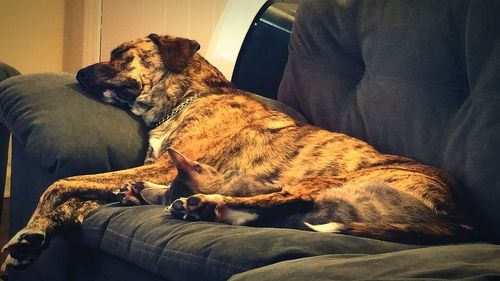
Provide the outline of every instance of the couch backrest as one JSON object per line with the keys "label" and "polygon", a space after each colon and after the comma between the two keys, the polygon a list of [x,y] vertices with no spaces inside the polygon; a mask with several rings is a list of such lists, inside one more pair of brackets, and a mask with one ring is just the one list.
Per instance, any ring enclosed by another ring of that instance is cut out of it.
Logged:
{"label": "couch backrest", "polygon": [[500,128],[500,1],[492,0],[460,1],[402,1],[302,0],[298,9],[289,47],[290,54],[277,98],[302,113],[310,122],[331,130],[340,131],[365,140],[383,152],[408,156],[425,163],[441,167],[450,172],[462,185],[461,189],[465,205],[469,207],[475,224],[492,239],[500,242]]}
{"label": "couch backrest", "polygon": [[20,72],[11,66],[5,63],[1,62],[0,63],[0,82],[6,79],[20,74]]}

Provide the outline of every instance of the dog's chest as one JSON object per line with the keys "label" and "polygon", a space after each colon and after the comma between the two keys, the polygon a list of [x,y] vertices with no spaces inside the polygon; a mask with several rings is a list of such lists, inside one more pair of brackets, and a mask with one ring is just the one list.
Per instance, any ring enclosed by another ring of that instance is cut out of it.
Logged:
{"label": "dog's chest", "polygon": [[167,135],[166,134],[163,134],[159,135],[150,137],[149,141],[149,145],[152,151],[152,155],[155,159],[156,158],[160,155],[162,145]]}

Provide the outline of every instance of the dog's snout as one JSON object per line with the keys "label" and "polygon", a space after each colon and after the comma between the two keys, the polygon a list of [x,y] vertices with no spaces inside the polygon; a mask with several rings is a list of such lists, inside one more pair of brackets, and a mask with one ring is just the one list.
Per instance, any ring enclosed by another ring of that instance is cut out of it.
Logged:
{"label": "dog's snout", "polygon": [[100,62],[86,67],[79,70],[76,75],[76,79],[82,87],[91,93],[96,94],[100,94],[109,85],[113,83],[109,82],[117,75],[116,71],[107,64],[109,63],[104,63]]}
{"label": "dog's snout", "polygon": [[79,70],[76,75],[76,78],[80,85],[84,87],[86,89],[90,89],[89,80],[90,80],[89,78],[90,66],[88,67],[86,67]]}

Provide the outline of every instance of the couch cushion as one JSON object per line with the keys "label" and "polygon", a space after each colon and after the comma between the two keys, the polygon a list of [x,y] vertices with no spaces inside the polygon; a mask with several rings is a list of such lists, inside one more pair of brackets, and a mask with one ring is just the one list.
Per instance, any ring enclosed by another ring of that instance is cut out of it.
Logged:
{"label": "couch cushion", "polygon": [[391,252],[413,248],[412,246],[350,236],[319,233],[288,229],[256,228],[204,222],[188,222],[172,219],[166,214],[161,206],[121,207],[110,205],[98,209],[85,220],[81,231],[83,243],[89,247],[96,248],[116,256],[169,280],[225,280],[236,273],[286,260],[328,254],[373,254]]}
{"label": "couch cushion", "polygon": [[351,1],[320,0],[300,2],[289,46],[290,54],[278,95],[278,99],[292,106],[313,123],[332,130],[340,131],[365,140],[384,152],[407,156],[431,165],[439,166],[450,172],[464,186],[455,190],[464,197],[463,204],[470,209],[476,225],[492,240],[500,241],[500,217],[496,214],[500,203],[500,145],[500,29],[494,27],[500,26],[500,2],[492,0],[474,1]]}
{"label": "couch cushion", "polygon": [[9,65],[2,62],[0,62],[0,82],[10,77],[16,76],[20,74],[20,72]]}
{"label": "couch cushion", "polygon": [[125,111],[99,102],[83,93],[73,75],[44,73],[18,76],[10,78],[0,83],[0,121],[12,131],[13,139],[13,146],[10,225],[9,232],[13,234],[26,224],[44,190],[55,180],[72,175],[95,173],[125,168],[142,164],[147,146],[147,133],[140,121],[133,118]]}
{"label": "couch cushion", "polygon": [[328,255],[287,261],[249,271],[235,276],[229,281],[246,281],[257,280],[261,281],[274,280],[300,281],[305,280],[409,280],[455,280],[460,279],[475,280],[494,279],[500,277],[500,246],[489,244],[464,244],[460,245],[452,245],[420,248],[380,254],[356,254],[348,255],[342,254]]}
{"label": "couch cushion", "polygon": [[59,178],[77,174],[102,172],[119,169],[142,164],[147,144],[147,132],[138,120],[131,118],[131,114],[112,106],[101,103],[83,93],[72,74],[50,74],[46,73],[17,76],[0,83],[0,119],[12,132],[17,141],[22,144],[24,150],[34,163],[44,170],[49,171]]}

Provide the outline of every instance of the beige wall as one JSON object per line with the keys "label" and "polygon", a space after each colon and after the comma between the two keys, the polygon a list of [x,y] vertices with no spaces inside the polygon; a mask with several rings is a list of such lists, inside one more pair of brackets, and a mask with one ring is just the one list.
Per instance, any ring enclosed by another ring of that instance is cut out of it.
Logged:
{"label": "beige wall", "polygon": [[151,33],[164,34],[186,37],[197,40],[201,46],[200,53],[205,54],[212,34],[225,5],[228,0],[109,0],[103,0],[102,36],[101,55],[101,60],[108,60],[110,51],[119,44],[126,41],[145,36]]}
{"label": "beige wall", "polygon": [[[0,61],[7,63],[13,66],[23,73],[29,73],[53,71],[61,71],[63,63],[62,58],[63,42],[64,0],[0,0]],[[9,197],[10,174],[10,170],[8,168],[5,194]]]}
{"label": "beige wall", "polygon": [[[99,60],[104,61],[109,59],[110,51],[123,42],[145,36],[151,33],[168,34],[196,39],[201,45],[200,53],[204,55],[208,48],[212,34],[225,6],[228,0],[104,0],[86,0],[99,4],[89,5],[90,9],[85,12],[96,13],[93,17],[84,14],[85,0],[66,0],[65,5],[63,70],[74,74],[82,66],[82,60],[89,64],[94,63]],[[102,40],[95,50],[101,54],[93,58],[93,48],[85,51],[82,46],[90,42],[84,42],[84,36],[91,38],[96,37]],[[94,18],[101,19],[101,25],[100,34],[84,33],[96,31],[96,30],[84,28],[84,21]],[[92,8],[102,8],[99,14]]]}
{"label": "beige wall", "polygon": [[[83,66],[82,61],[84,33],[84,6],[85,0],[0,0],[0,60],[13,66],[25,74],[39,72],[54,72],[63,71],[74,73]],[[101,60],[107,60],[110,51],[119,44],[125,41],[144,36],[150,33],[168,34],[187,37],[198,40],[202,46],[200,53],[205,54],[213,31],[227,0],[102,0],[103,14],[102,24]]]}
{"label": "beige wall", "polygon": [[[85,0],[0,0],[0,61],[10,64],[25,74],[37,72],[54,72],[63,71],[74,73],[82,67],[84,7]],[[228,0],[103,0],[103,8],[101,56],[102,61],[108,59],[109,52],[120,43],[152,33],[167,34],[188,37],[198,40],[202,46],[200,53],[204,54],[207,49],[212,33],[225,5]]]}
{"label": "beige wall", "polygon": [[64,30],[63,24],[64,20],[64,0],[0,0],[0,60],[13,66],[23,73],[27,73],[51,71],[62,71],[63,34]]}
{"label": "beige wall", "polygon": [[[65,0],[5,0],[0,0],[0,61],[10,64],[24,74],[40,72],[58,72],[63,70],[63,51],[64,17]],[[10,193],[10,168],[7,172],[5,195],[8,197]],[[8,166],[10,167],[10,149]],[[66,0],[67,1],[77,1],[75,0]]]}

